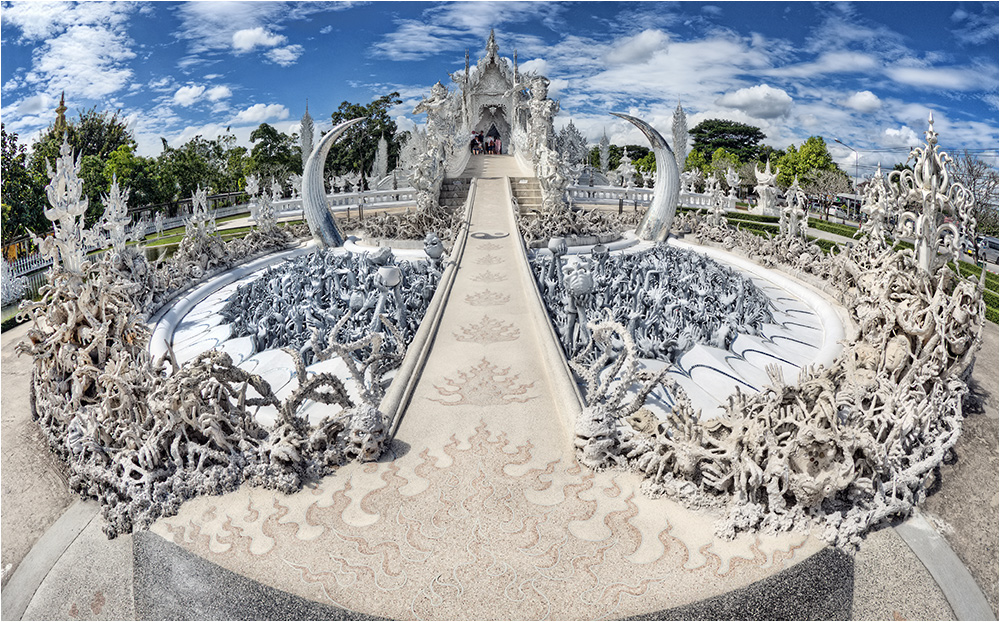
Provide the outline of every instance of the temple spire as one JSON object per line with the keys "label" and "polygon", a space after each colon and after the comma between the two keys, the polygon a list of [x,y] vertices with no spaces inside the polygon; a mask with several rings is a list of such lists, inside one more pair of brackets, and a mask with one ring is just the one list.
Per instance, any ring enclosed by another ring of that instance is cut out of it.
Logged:
{"label": "temple spire", "polygon": [[495,59],[498,53],[499,48],[495,40],[494,30],[491,28],[490,34],[486,46],[487,58]]}
{"label": "temple spire", "polygon": [[59,105],[56,110],[57,115],[54,127],[57,132],[62,133],[67,129],[67,124],[65,114],[67,108],[65,105],[65,93],[63,90],[61,96]]}

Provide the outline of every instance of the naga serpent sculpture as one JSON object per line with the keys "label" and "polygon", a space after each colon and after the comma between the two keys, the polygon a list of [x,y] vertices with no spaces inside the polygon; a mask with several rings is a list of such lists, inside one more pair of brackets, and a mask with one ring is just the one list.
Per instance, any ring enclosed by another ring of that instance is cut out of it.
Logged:
{"label": "naga serpent sculpture", "polygon": [[303,213],[313,236],[325,247],[338,247],[343,245],[344,239],[337,227],[334,219],[328,208],[323,178],[324,168],[327,155],[334,142],[351,126],[365,119],[363,116],[343,122],[336,126],[319,141],[310,154],[303,171],[302,188]]}
{"label": "naga serpent sculpture", "polygon": [[672,150],[661,134],[646,122],[634,117],[620,113],[609,113],[630,122],[640,129],[650,142],[655,156],[657,174],[652,202],[636,229],[636,236],[644,241],[665,242],[668,238],[679,200],[680,185],[678,169]]}

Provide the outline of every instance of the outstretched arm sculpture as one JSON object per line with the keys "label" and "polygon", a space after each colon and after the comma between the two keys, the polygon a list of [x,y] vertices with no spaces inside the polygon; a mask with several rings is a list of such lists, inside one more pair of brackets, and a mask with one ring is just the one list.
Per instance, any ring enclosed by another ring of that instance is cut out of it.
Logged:
{"label": "outstretched arm sculpture", "polygon": [[657,242],[663,242],[667,240],[677,208],[680,190],[678,169],[672,150],[660,133],[647,123],[637,118],[622,113],[610,113],[632,123],[640,129],[650,142],[656,159],[656,169],[658,173],[654,188],[652,203],[637,227],[636,234],[639,239]]}
{"label": "outstretched arm sculpture", "polygon": [[305,165],[302,181],[302,195],[304,215],[312,234],[324,247],[337,247],[342,245],[344,241],[328,208],[323,177],[325,161],[332,144],[352,125],[365,119],[361,117],[344,122],[336,126],[320,140],[311,153]]}

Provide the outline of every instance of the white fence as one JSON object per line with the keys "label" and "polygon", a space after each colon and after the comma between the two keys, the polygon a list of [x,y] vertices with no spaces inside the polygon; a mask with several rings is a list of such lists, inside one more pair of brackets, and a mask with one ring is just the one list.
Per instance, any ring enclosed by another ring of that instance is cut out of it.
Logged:
{"label": "white fence", "polygon": [[[409,188],[384,190],[346,193],[335,193],[327,196],[328,204],[332,209],[339,211],[361,205],[365,207],[371,206],[388,207],[394,205],[416,204],[416,190]],[[35,253],[18,258],[9,264],[14,277],[25,277],[41,271],[51,266],[51,260]],[[280,199],[273,203],[276,216],[282,216],[302,211],[302,198]],[[222,208],[211,211],[216,219],[247,213],[251,210],[248,202]],[[182,226],[189,215],[183,214],[177,216],[163,219],[163,231]],[[143,237],[156,232],[156,224],[147,219],[142,230]],[[102,246],[96,245],[88,249],[88,253],[98,249]],[[139,226],[139,223],[133,222],[133,226]],[[45,278],[41,275],[36,278]]]}
{"label": "white fence", "polygon": [[[634,204],[647,205],[651,202],[653,195],[653,189],[647,188],[631,188],[607,186],[583,186],[577,185],[567,187],[568,196],[574,204],[617,205],[620,199],[624,204]],[[686,207],[699,208],[711,208],[713,204],[711,195],[695,193],[680,193],[679,200],[679,205]]]}

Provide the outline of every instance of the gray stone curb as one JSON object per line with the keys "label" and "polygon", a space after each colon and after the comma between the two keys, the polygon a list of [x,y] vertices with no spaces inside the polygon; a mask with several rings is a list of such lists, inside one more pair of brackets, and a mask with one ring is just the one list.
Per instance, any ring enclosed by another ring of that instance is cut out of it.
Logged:
{"label": "gray stone curb", "polygon": [[927,521],[916,509],[910,519],[895,527],[896,531],[927,569],[947,599],[957,620],[998,620],[989,603],[969,571],[947,542]]}
{"label": "gray stone curb", "polygon": [[97,516],[100,507],[97,502],[76,500],[61,516],[38,540],[18,566],[0,595],[0,614],[3,620],[20,620],[39,586],[69,547],[92,520]]}

